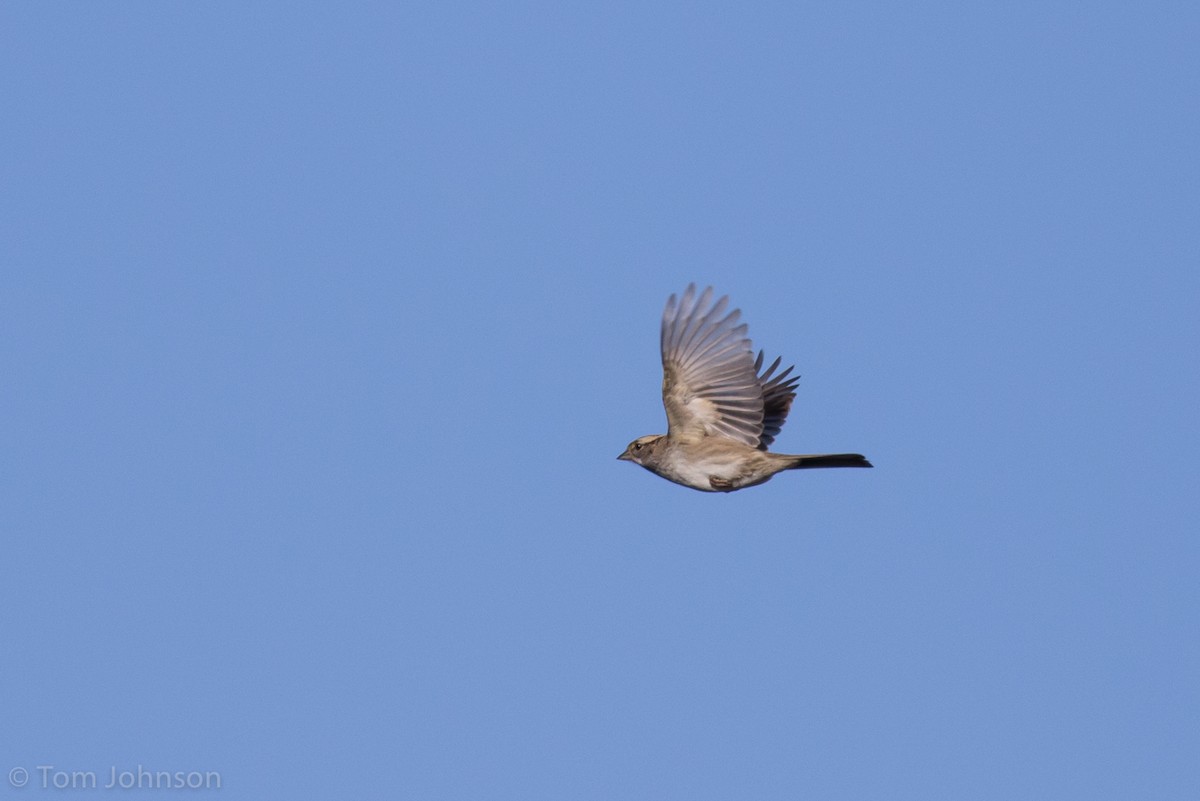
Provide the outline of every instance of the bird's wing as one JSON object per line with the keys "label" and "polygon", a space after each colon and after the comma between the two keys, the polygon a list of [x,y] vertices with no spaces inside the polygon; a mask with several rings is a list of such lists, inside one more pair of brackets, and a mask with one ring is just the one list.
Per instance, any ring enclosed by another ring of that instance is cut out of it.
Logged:
{"label": "bird's wing", "polygon": [[763,399],[763,428],[757,448],[766,451],[781,430],[796,394],[795,390],[800,376],[789,376],[794,368],[794,364],[775,376],[775,371],[782,361],[778,357],[766,370],[759,373],[764,359],[764,353],[760,351],[754,365],[762,391]]}
{"label": "bird's wing", "polygon": [[737,324],[741,311],[735,310],[727,314],[728,298],[722,297],[710,306],[713,291],[709,287],[697,298],[694,284],[689,286],[679,301],[672,294],[664,311],[661,332],[661,347],[664,373],[663,394],[671,438],[688,441],[715,434],[757,448],[763,431],[763,395],[753,360],[746,324]]}

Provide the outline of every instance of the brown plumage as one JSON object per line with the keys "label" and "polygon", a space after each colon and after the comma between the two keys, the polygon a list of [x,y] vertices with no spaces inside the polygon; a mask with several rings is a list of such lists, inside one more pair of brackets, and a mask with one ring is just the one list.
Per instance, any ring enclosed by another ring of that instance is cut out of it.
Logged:
{"label": "brown plumage", "polygon": [[779,357],[763,370],[764,353],[753,359],[746,323],[739,323],[740,310],[727,312],[728,296],[711,303],[713,288],[707,288],[697,299],[695,284],[689,286],[679,301],[671,294],[663,315],[660,340],[664,373],[663,398],[668,420],[668,434],[639,437],[617,458],[634,462],[667,479],[698,490],[728,492],[763,483],[784,469],[873,466],[860,454],[786,455],[767,451],[785,423],[799,380],[790,367],[778,373]]}

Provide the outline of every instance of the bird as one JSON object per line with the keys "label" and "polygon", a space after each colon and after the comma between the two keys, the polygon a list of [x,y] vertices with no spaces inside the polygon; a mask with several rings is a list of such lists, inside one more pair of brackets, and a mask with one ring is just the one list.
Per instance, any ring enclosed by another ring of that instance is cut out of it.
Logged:
{"label": "bird", "polygon": [[706,288],[698,296],[694,282],[678,297],[670,295],[662,317],[660,340],[663,369],[662,395],[668,423],[668,433],[643,436],[632,441],[618,459],[634,463],[674,483],[705,492],[731,492],[765,483],[781,470],[846,467],[870,468],[874,466],[862,455],[853,453],[790,455],[767,450],[781,431],[796,394],[799,376],[791,376],[794,365],[778,373],[781,356],[764,369],[764,350],[755,358],[739,308],[728,312],[728,295],[713,302],[713,287]]}

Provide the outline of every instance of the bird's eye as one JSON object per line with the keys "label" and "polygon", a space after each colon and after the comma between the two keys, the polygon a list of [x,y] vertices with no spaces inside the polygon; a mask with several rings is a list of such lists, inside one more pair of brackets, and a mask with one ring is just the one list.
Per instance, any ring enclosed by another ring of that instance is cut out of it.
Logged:
{"label": "bird's eye", "polygon": [[635,443],[634,445],[634,449],[639,451],[642,447],[642,443]]}

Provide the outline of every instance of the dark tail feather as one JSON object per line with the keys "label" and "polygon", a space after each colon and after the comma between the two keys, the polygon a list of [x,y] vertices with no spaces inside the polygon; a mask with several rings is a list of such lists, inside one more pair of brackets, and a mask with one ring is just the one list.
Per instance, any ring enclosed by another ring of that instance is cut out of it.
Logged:
{"label": "dark tail feather", "polygon": [[846,467],[869,468],[874,467],[865,457],[859,454],[823,454],[819,455],[800,455],[792,457],[795,461],[785,469],[826,468],[837,468]]}

